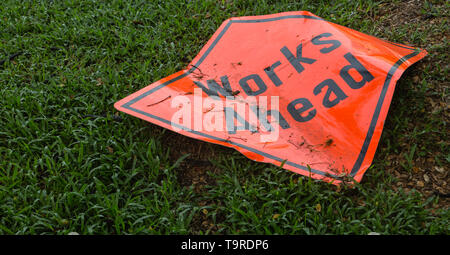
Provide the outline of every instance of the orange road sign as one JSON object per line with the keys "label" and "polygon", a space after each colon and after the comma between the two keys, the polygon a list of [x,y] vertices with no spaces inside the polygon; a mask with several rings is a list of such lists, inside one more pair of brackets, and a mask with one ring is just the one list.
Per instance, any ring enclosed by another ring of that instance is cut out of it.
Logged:
{"label": "orange road sign", "polygon": [[271,163],[297,173],[337,184],[353,179],[359,182],[373,160],[397,81],[406,68],[424,57],[428,53],[424,50],[382,40],[327,21],[306,11],[268,15],[231,18],[225,21],[186,69],[162,79],[118,101],[114,106],[119,110],[190,137],[234,148],[255,161]]}

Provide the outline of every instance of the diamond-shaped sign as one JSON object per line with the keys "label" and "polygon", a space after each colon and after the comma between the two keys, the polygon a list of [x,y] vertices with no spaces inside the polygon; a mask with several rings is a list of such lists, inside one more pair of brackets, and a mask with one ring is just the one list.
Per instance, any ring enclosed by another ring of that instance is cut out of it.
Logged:
{"label": "diamond-shaped sign", "polygon": [[385,41],[324,20],[308,12],[302,11],[260,16],[231,18],[225,21],[186,69],[156,82],[117,102],[114,106],[119,110],[190,137],[234,148],[253,160],[272,163],[292,171],[314,178],[339,183],[351,177],[359,182],[371,163],[377,147],[394,90],[396,82],[406,68],[426,55],[426,51]]}

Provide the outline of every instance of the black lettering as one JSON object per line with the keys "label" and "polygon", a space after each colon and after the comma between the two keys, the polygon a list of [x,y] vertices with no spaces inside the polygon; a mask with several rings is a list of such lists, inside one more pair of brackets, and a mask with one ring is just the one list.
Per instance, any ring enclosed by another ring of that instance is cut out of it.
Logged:
{"label": "black lettering", "polygon": [[[278,118],[277,120],[281,128],[284,129],[290,128],[290,126],[286,120],[281,114],[279,111],[275,110],[268,110],[266,114],[263,115],[266,117],[266,123],[268,123],[267,116],[271,115],[271,116],[275,118],[279,117]],[[270,129],[266,129],[270,131],[272,130],[271,126]]]}
{"label": "black lettering", "polygon": [[[259,75],[255,74],[251,74],[243,78],[239,81],[239,83],[247,95],[251,96],[255,96],[265,92],[267,90],[267,86],[266,85]],[[253,80],[255,82],[259,89],[257,91],[253,91],[251,87],[249,86],[248,82],[249,80]]]}
{"label": "black lettering", "polygon": [[[323,105],[328,108],[330,108],[336,105],[342,100],[346,98],[347,98],[347,96],[336,83],[331,79],[327,79],[322,82],[315,87],[313,91],[314,95],[318,95],[326,85],[328,88],[325,95],[323,99]],[[330,101],[330,97],[332,93],[335,95],[335,99],[331,100]]]}
{"label": "black lettering", "polygon": [[[235,134],[237,130],[249,130],[250,128],[250,124],[240,115],[231,107],[224,107],[225,112],[226,126],[226,130],[227,130],[229,134]],[[240,126],[236,126],[234,121],[236,118],[237,122],[241,124]]]}
{"label": "black lettering", "polygon": [[313,38],[311,41],[314,45],[319,45],[332,44],[332,46],[320,49],[320,52],[325,54],[330,52],[337,48],[341,45],[341,42],[337,40],[319,40],[324,37],[329,37],[333,35],[330,33],[323,33]]}
{"label": "black lettering", "polygon": [[221,87],[215,80],[207,80],[207,84],[208,88],[205,87],[202,83],[198,81],[194,81],[195,84],[199,87],[209,96],[215,96],[219,97],[218,93],[219,93],[226,97],[227,96],[233,96],[232,94],[232,90],[227,76],[223,76],[221,77],[222,85]]}
{"label": "black lettering", "polygon": [[271,131],[273,130],[271,125],[269,122],[267,117],[270,115],[276,119],[282,129],[286,129],[291,127],[290,126],[286,120],[281,114],[280,112],[276,110],[272,110],[272,109],[265,112],[262,112],[263,110],[257,106],[253,108],[251,105],[250,109],[257,115],[260,122],[264,127],[266,130]]}
{"label": "black lettering", "polygon": [[264,70],[265,72],[274,84],[275,86],[279,86],[283,83],[282,82],[278,76],[276,74],[274,70],[277,67],[282,63],[279,61],[277,61],[269,67],[265,68]]}
{"label": "black lettering", "polygon": [[[362,87],[368,82],[372,81],[375,78],[351,53],[348,53],[344,55],[344,56],[350,64],[350,65],[345,66],[341,69],[340,74],[340,75],[349,86],[353,89],[358,89]],[[362,77],[361,81],[355,81],[355,79],[349,74],[349,70],[353,68],[356,69],[358,72]]]}
{"label": "black lettering", "polygon": [[302,57],[302,43],[300,43],[300,44],[297,48],[297,52],[295,57],[290,50],[285,46],[281,49],[281,51],[298,73],[301,73],[304,69],[303,65],[301,63],[313,64],[316,60],[311,58]]}
{"label": "black lettering", "polygon": [[[307,115],[303,117],[301,114],[314,107],[313,106],[312,104],[308,99],[304,98],[299,98],[295,100],[288,104],[287,109],[293,118],[297,121],[301,122],[305,122],[310,120],[316,115],[317,111],[314,109],[310,110]],[[303,105],[301,107],[297,109],[296,106],[299,104]]]}

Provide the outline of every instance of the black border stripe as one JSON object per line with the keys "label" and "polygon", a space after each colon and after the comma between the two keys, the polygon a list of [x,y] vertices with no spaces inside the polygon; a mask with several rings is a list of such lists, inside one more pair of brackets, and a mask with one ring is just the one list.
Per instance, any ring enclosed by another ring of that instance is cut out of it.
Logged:
{"label": "black border stripe", "polygon": [[315,16],[301,15],[285,15],[287,16],[282,16],[270,18],[261,19],[249,20],[238,20],[240,19],[231,20],[231,22],[236,23],[258,23],[274,21],[286,19],[297,18],[302,18],[309,19],[320,20],[324,21],[323,19]]}
{"label": "black border stripe", "polygon": [[[287,15],[278,17],[252,20],[234,20],[230,19],[223,29],[195,65],[186,72],[147,91],[135,98],[122,105],[122,107],[170,125],[174,125],[181,129],[196,135],[215,140],[232,144],[271,159],[278,161],[305,171],[309,171],[313,173],[328,177],[338,178],[338,176],[304,166],[298,164],[269,154],[236,142],[217,137],[187,128],[162,118],[142,111],[130,106],[133,104],[154,92],[172,83],[185,77],[194,71],[205,59],[217,44],[230,27],[232,23],[258,23],[274,21],[293,18],[302,18],[325,21],[321,18],[313,16],[303,15]],[[393,75],[397,70],[400,65],[409,59],[417,55],[421,52],[419,49],[411,48],[402,46],[395,43],[389,42],[391,44],[403,48],[415,51],[398,60],[391,68],[388,73],[384,83],[383,88],[376,106],[372,120],[360,153],[353,167],[350,175],[353,177],[357,174],[364,159],[372,139],[373,135],[383,103]]]}
{"label": "black border stripe", "polygon": [[[123,106],[123,107],[134,111],[138,113],[152,118],[160,121],[169,125],[172,125],[190,133],[201,136],[211,139],[232,144],[256,153],[271,159],[281,162],[285,161],[284,159],[271,155],[267,153],[247,146],[242,144],[221,138],[190,129],[157,116],[148,113],[138,109],[128,106]],[[287,161],[284,163],[293,166],[303,170],[310,171],[313,173],[321,175],[326,176],[337,178],[338,176],[314,169],[311,168],[310,170],[306,167],[293,162]]]}
{"label": "black border stripe", "polygon": [[416,48],[408,46],[404,46],[393,42],[388,42],[390,41],[382,40],[384,41],[398,47],[411,50],[416,50]]}
{"label": "black border stripe", "polygon": [[391,68],[388,73],[385,81],[378,101],[368,131],[361,150],[351,172],[351,176],[355,176],[365,158],[365,155],[371,142],[373,134],[375,130],[384,100],[392,78],[394,74],[400,65],[409,59],[419,54],[421,50],[415,50],[414,52],[403,57],[396,62]]}

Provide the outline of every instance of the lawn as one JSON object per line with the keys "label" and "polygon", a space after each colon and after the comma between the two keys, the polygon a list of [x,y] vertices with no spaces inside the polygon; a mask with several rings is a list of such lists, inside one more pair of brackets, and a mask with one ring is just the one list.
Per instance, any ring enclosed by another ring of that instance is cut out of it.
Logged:
{"label": "lawn", "polygon": [[[123,0],[105,1],[21,1],[3,0],[0,7],[0,234],[67,234],[74,231],[83,234],[366,234],[370,232],[385,234],[450,234],[449,183],[450,154],[447,124],[450,118],[448,69],[449,1],[335,1],[331,4],[324,1],[166,1]],[[186,67],[223,21],[229,17],[267,14],[304,9],[328,20],[380,38],[424,48],[430,53],[427,57],[406,71],[398,83],[374,162],[359,185],[353,188],[341,188],[292,173],[276,166],[252,161],[234,150],[188,138],[115,110],[113,103],[149,84]]]}

